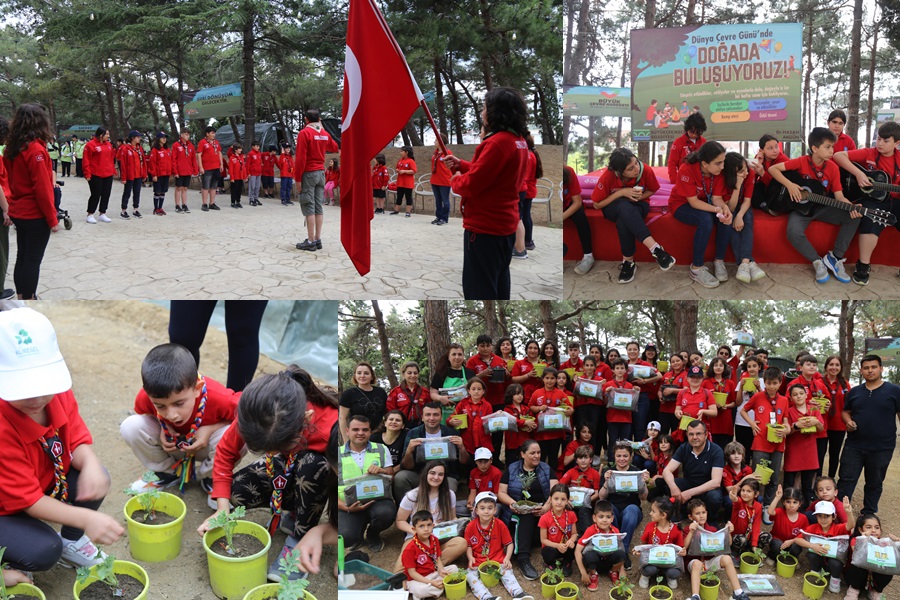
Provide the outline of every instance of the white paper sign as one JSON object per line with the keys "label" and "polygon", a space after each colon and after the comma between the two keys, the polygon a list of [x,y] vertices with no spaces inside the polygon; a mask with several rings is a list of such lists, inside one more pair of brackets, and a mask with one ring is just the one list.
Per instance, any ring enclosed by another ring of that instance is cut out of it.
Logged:
{"label": "white paper sign", "polygon": [[827,538],[810,535],[809,542],[813,544],[819,544],[825,547],[826,552],[825,552],[824,556],[830,558],[836,558],[837,556],[838,544],[834,541]]}
{"label": "white paper sign", "polygon": [[505,431],[508,426],[508,422],[506,418],[500,417],[495,417],[488,420],[488,427],[491,432],[501,431]]}
{"label": "white paper sign", "polygon": [[363,481],[356,484],[356,493],[358,501],[363,501],[384,496],[384,482],[380,479],[374,479],[372,480]]}
{"label": "white paper sign", "polygon": [[591,538],[591,543],[596,550],[601,553],[610,553],[616,551],[618,548],[618,540],[617,536],[610,534],[597,534]]}
{"label": "white paper sign", "polygon": [[648,563],[651,565],[659,565],[664,566],[676,564],[676,552],[674,548],[667,546],[652,547],[649,552]]}
{"label": "white paper sign", "polygon": [[623,409],[630,409],[632,405],[632,397],[630,394],[618,393],[614,393],[613,398],[613,407]]}
{"label": "white paper sign", "polygon": [[582,381],[579,388],[581,395],[596,397],[599,391],[599,386],[595,383],[591,383],[586,381]]}
{"label": "white paper sign", "polygon": [[458,532],[458,528],[456,524],[449,524],[447,525],[435,526],[433,530],[433,535],[440,540],[444,540],[453,537],[457,536]]}
{"label": "white paper sign", "polygon": [[710,553],[719,552],[723,550],[725,546],[726,531],[722,530],[715,532],[711,532],[700,530],[699,532],[700,544],[700,550],[704,553]]}
{"label": "white paper sign", "polygon": [[435,442],[425,441],[423,444],[423,448],[426,461],[434,460],[447,459],[449,458],[449,442]]}
{"label": "white paper sign", "polygon": [[639,480],[640,474],[630,475],[619,475],[617,474],[614,479],[615,491],[621,493],[632,493],[638,491]]}
{"label": "white paper sign", "polygon": [[562,414],[547,414],[544,418],[544,429],[563,429],[565,425],[565,416]]}
{"label": "white paper sign", "polygon": [[891,545],[885,546],[879,546],[871,543],[867,545],[867,561],[869,564],[883,568],[897,568],[897,557],[895,548]]}
{"label": "white paper sign", "polygon": [[468,396],[468,392],[465,386],[461,386],[450,388],[440,388],[439,391],[440,394],[448,396],[451,402],[457,403],[464,399]]}

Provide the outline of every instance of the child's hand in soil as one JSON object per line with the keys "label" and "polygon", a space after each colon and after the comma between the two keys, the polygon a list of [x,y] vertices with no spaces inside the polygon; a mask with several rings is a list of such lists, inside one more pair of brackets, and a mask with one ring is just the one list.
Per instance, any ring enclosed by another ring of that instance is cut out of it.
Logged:
{"label": "child's hand in soil", "polygon": [[125,528],[114,518],[101,512],[91,511],[84,526],[84,533],[95,545],[109,545],[115,543],[125,532]]}
{"label": "child's hand in soil", "polygon": [[209,524],[210,522],[219,516],[222,511],[217,510],[214,514],[207,518],[197,529],[198,534],[202,536],[207,532],[212,529]]}

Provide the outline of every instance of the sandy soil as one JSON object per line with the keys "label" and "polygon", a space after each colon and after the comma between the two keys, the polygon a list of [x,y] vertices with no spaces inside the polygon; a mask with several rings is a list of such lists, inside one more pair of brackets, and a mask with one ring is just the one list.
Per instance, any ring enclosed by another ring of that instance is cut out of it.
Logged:
{"label": "sandy soil", "polygon": [[[898,535],[900,531],[900,507],[893,502],[900,490],[900,460],[895,459],[891,464],[884,483],[884,492],[879,505],[884,531]],[[404,538],[403,533],[393,527],[383,535],[387,545],[384,551],[372,556],[371,564],[391,571]],[[806,561],[803,557],[793,579],[777,578],[785,592],[785,598],[802,599],[802,573],[806,572]],[[582,597],[606,600],[612,585],[608,577],[601,577],[599,590],[590,593],[580,582],[577,566],[573,564],[574,574],[565,580],[578,584]],[[542,599],[540,581],[525,581],[518,568],[514,566],[514,573],[526,592],[538,600]],[[689,577],[681,577],[678,588],[674,591],[673,600],[691,598]],[[862,506],[864,480],[862,477],[852,500],[855,515]],[[719,599],[731,598],[731,587],[724,577],[719,592]],[[649,508],[644,503],[644,519],[637,530],[632,546],[638,543],[637,539],[649,520],[648,516]],[[539,549],[532,552],[532,563],[539,572],[544,571]],[[840,594],[831,594],[826,590],[822,600],[842,600],[847,589],[845,584]],[[635,585],[633,600],[643,600],[649,598],[648,590],[641,589]],[[900,593],[895,582],[886,589],[886,598],[900,598]],[[636,585],[640,576],[636,560],[635,565],[629,572],[629,577]],[[490,590],[501,598],[510,598],[509,594],[499,585]],[[775,568],[762,564],[759,574],[775,574]],[[464,567],[465,558],[456,561],[458,566]],[[476,598],[470,591],[467,598]],[[764,525],[764,530],[770,529]]]}
{"label": "sandy soil", "polygon": [[[42,301],[31,305],[50,318],[57,332],[61,349],[72,375],[74,392],[82,414],[94,437],[94,449],[112,475],[112,488],[101,510],[116,517],[124,524],[123,508],[127,498],[121,491],[141,475],[143,468],[119,437],[119,423],[132,412],[134,396],[140,387],[140,364],[147,351],[157,344],[167,342],[168,310],[150,303],[82,301],[54,302]],[[192,481],[184,496],[188,509],[184,524],[182,551],[176,560],[166,563],[141,563],[151,577],[150,599],[212,600],[216,598],[209,586],[205,552],[196,529],[212,512],[207,506],[204,492]],[[201,351],[201,367],[204,374],[220,381],[225,381],[227,368],[227,347],[224,333],[210,328]],[[51,571],[35,573],[35,582],[51,600],[71,598],[75,572],[57,565]],[[312,578],[309,591],[321,600],[336,600],[336,584],[332,572],[335,556],[334,548],[326,548],[323,560],[323,573]],[[116,543],[103,549],[122,559],[131,560],[126,535]],[[257,373],[273,373],[283,366],[261,355]],[[269,561],[276,559],[286,537],[280,532],[275,535],[269,553]],[[268,510],[258,509],[249,512],[248,519],[264,525],[268,518]]]}

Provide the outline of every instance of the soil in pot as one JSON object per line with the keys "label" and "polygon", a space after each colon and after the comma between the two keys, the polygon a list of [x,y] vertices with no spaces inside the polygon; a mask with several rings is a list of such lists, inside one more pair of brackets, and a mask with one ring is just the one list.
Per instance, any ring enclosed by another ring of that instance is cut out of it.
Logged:
{"label": "soil in pot", "polygon": [[136,522],[147,525],[161,525],[170,523],[176,520],[176,517],[160,511],[156,511],[152,520],[149,517],[145,522],[144,518],[147,513],[143,509],[132,512],[131,518]]}
{"label": "soil in pot", "polygon": [[377,576],[363,573],[354,573],[353,576],[355,580],[353,585],[348,587],[349,590],[367,590],[384,582],[383,580]]}
{"label": "soil in pot", "polygon": [[812,585],[817,586],[823,586],[826,582],[822,580],[814,574],[808,573],[803,576],[805,580]]}
{"label": "soil in pot", "polygon": [[139,596],[144,589],[144,584],[137,579],[128,575],[118,574],[116,575],[120,588],[124,594],[121,596],[114,596],[112,588],[102,581],[95,581],[82,590],[79,594],[80,600],[110,600],[114,598],[124,600],[133,600]]}
{"label": "soil in pot", "polygon": [[617,591],[614,590],[610,592],[611,597],[615,600],[631,600],[633,596],[626,594],[621,594]]}
{"label": "soil in pot", "polygon": [[557,591],[557,595],[565,597],[575,597],[578,591],[571,588],[567,587]]}
{"label": "soil in pot", "polygon": [[225,537],[220,538],[212,544],[211,550],[217,554],[231,558],[239,558],[251,556],[261,551],[265,546],[260,540],[250,534],[236,533],[233,537],[232,549],[234,554],[228,553],[225,543]]}
{"label": "soil in pot", "polygon": [[753,566],[757,566],[761,563],[759,557],[755,556],[744,556],[740,559],[749,565]]}
{"label": "soil in pot", "polygon": [[656,598],[662,600],[669,600],[671,597],[671,592],[661,589],[651,590],[650,595],[652,598]]}

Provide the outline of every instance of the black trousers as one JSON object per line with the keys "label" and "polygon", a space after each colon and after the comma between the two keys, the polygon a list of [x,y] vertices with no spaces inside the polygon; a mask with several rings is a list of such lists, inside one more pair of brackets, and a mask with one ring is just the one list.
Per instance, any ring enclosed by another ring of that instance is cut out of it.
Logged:
{"label": "black trousers", "polygon": [[[262,318],[267,304],[266,300],[225,300],[225,324],[228,347],[228,366],[227,387],[240,392],[252,379],[257,367],[259,358],[259,331]],[[203,342],[211,316],[216,304],[217,300],[172,300],[170,308],[169,337],[171,342],[183,345],[192,353],[199,367],[200,361],[200,348]]]}
{"label": "black trousers", "polygon": [[583,205],[579,210],[572,214],[569,218],[575,226],[581,243],[582,249],[584,253],[592,253],[592,238],[590,226]]}
{"label": "black trousers", "polygon": [[744,446],[745,452],[745,457],[751,456],[751,448],[754,437],[752,428],[750,427],[739,425],[735,425],[735,437],[736,441]]}
{"label": "black trousers", "polygon": [[513,514],[507,524],[510,530],[514,545],[514,558],[520,559],[530,560],[530,554],[536,539],[539,541],[538,517],[534,514],[524,515],[517,515]]}
{"label": "black trousers", "polygon": [[62,166],[62,176],[64,177],[68,176],[71,176],[71,169],[72,163],[63,161],[61,164]]}
{"label": "black trousers", "polygon": [[808,566],[810,571],[819,571],[823,569],[828,572],[831,577],[840,578],[843,570],[843,563],[837,559],[824,557],[812,552],[807,553]]}
{"label": "black trousers", "polygon": [[608,574],[616,564],[623,563],[626,558],[625,550],[617,550],[608,554],[603,554],[593,551],[585,551],[582,555],[582,560],[586,570],[591,571],[595,571],[599,574],[604,575]]}
{"label": "black trousers", "polygon": [[[13,515],[0,516],[0,546],[7,547],[3,557],[11,568],[24,571],[46,571],[53,567],[60,558],[63,548],[63,541],[49,524],[21,512]],[[68,493],[72,506],[86,508],[97,511],[104,499],[82,502],[76,502],[79,471],[71,468],[67,473]],[[61,532],[63,537],[69,540],[78,540],[85,533],[81,530],[70,526],[63,526]]]}
{"label": "black trousers", "polygon": [[393,501],[389,499],[377,500],[370,508],[363,511],[353,512],[340,512],[338,526],[340,535],[343,536],[346,547],[350,548],[362,542],[364,538],[371,540],[394,524],[397,509]]}
{"label": "black trousers", "polygon": [[129,196],[132,196],[132,205],[135,210],[139,209],[140,201],[140,194],[143,182],[143,178],[138,178],[124,182],[124,188],[121,203],[121,208],[123,212],[127,209]]}
{"label": "black trousers", "polygon": [[526,192],[519,192],[519,212],[525,231],[525,244],[532,242],[533,226],[533,221],[531,213],[533,199],[526,197]]}
{"label": "black trousers", "polygon": [[883,482],[894,450],[868,451],[852,445],[846,445],[843,451],[839,470],[838,491],[838,498],[846,497],[851,498],[861,475],[865,470],[864,500],[861,513],[872,514],[877,513],[878,505],[883,489]]}
{"label": "black trousers", "polygon": [[816,476],[816,471],[811,469],[802,471],[784,471],[784,485],[787,487],[794,487],[793,483],[796,476],[799,472],[801,482],[800,489],[804,498],[804,502],[803,506],[809,506],[815,497],[814,483]]}
{"label": "black trousers", "polygon": [[231,180],[230,191],[231,200],[232,204],[237,204],[240,200],[243,190],[244,180]]}
{"label": "black trousers", "polygon": [[568,550],[564,553],[561,552],[556,548],[545,546],[541,548],[541,555],[545,565],[555,567],[558,561],[562,565],[573,563],[575,551],[574,548]]}
{"label": "black trousers", "polygon": [[83,177],[82,159],[81,158],[77,158],[75,159],[76,167],[76,176],[79,177]]}
{"label": "black trousers", "polygon": [[848,585],[860,591],[865,591],[868,584],[869,575],[871,574],[871,579],[872,587],[878,592],[883,592],[885,588],[892,580],[892,576],[879,573],[869,572],[852,564],[847,566],[844,572],[845,579]]}
{"label": "black trousers", "polygon": [[464,251],[462,281],[464,296],[466,300],[510,300],[510,264],[515,241],[515,233],[505,236],[478,234],[464,229]]}
{"label": "black trousers", "polygon": [[[785,540],[780,540],[776,538],[772,538],[769,544],[767,555],[771,559],[775,560],[781,551],[781,546]],[[803,550],[800,546],[795,543],[788,547],[788,551],[795,557],[799,558]]]}
{"label": "black trousers", "polygon": [[562,437],[553,439],[537,441],[541,450],[541,460],[549,465],[554,473],[556,469],[563,441]]}
{"label": "black trousers", "polygon": [[[838,431],[828,430],[828,460],[829,464],[828,473],[828,477],[835,478],[840,461],[840,457],[846,433],[845,431]],[[821,476],[821,468],[819,473]]]}
{"label": "black trousers", "polygon": [[113,176],[102,178],[92,176],[89,182],[90,194],[88,202],[87,213],[92,214],[99,209],[99,213],[103,214],[107,211],[113,183]]}
{"label": "black trousers", "polygon": [[50,238],[51,230],[44,219],[26,219],[12,218],[16,231],[17,253],[14,271],[14,281],[17,294],[21,295],[23,299],[35,299],[39,280],[40,268],[45,251]]}

